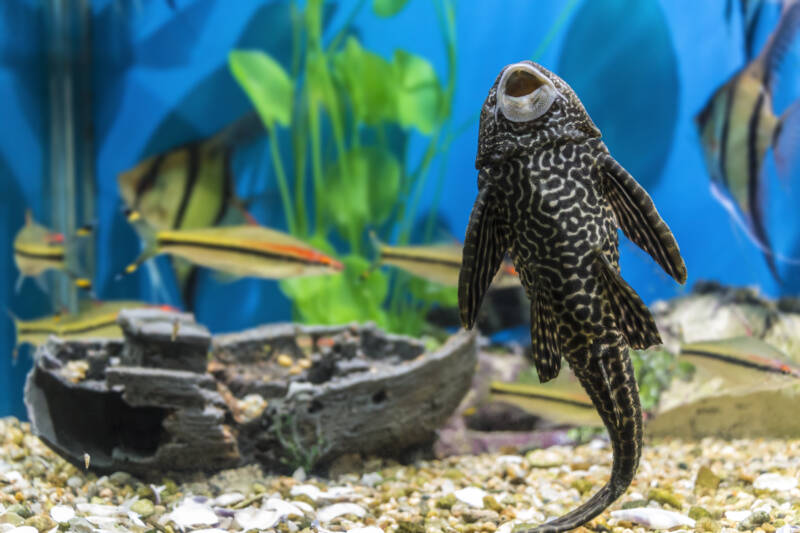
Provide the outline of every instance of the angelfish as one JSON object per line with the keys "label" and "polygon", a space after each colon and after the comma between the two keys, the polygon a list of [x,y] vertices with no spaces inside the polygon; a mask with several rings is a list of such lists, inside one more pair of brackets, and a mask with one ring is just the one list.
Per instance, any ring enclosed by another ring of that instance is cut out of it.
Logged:
{"label": "angelfish", "polygon": [[629,487],[637,469],[642,447],[642,413],[628,347],[642,349],[662,342],[651,312],[619,273],[618,228],[631,240],[646,251],[672,278],[685,283],[686,269],[675,238],[658,213],[648,193],[613,159],[601,139],[601,134],[570,87],[556,75],[536,63],[525,61],[504,67],[491,89],[481,110],[477,159],[478,195],[469,218],[458,291],[461,320],[466,329],[474,325],[481,301],[508,250],[531,303],[532,357],[541,383],[558,376],[563,355],[592,401],[610,435],[614,453],[610,481],[582,505],[561,517],[529,530],[535,532],[559,532],[574,529],[601,513]]}
{"label": "angelfish", "polygon": [[[796,101],[779,116],[773,112],[772,93],[778,67],[788,51],[800,25],[800,2],[786,3],[778,25],[757,57],[742,68],[714,92],[695,119],[714,196],[742,227],[757,247],[763,252],[768,266],[775,279],[781,281],[775,259],[780,258],[773,250],[764,220],[763,192],[764,184],[763,167],[767,149],[773,148],[778,174],[785,179],[790,172],[790,163],[796,149],[800,119],[800,99]],[[783,258],[787,262],[798,263],[795,259]]]}

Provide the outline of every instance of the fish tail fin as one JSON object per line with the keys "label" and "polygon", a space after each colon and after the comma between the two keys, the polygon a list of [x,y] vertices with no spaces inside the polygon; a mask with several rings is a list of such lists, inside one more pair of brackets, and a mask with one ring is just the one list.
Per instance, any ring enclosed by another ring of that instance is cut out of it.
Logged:
{"label": "fish tail fin", "polygon": [[777,173],[783,183],[786,184],[793,173],[794,168],[797,163],[796,159],[798,155],[797,149],[800,144],[800,99],[798,99],[783,112],[773,135],[773,147]]}
{"label": "fish tail fin", "polygon": [[593,346],[589,365],[584,369],[576,369],[576,374],[596,408],[608,431],[612,445],[613,459],[610,479],[602,488],[579,507],[556,519],[526,531],[526,533],[554,533],[572,530],[584,524],[601,513],[624,493],[630,485],[637,470],[642,449],[643,432],[641,406],[633,368],[624,339],[619,338],[609,345],[597,340]]}
{"label": "fish tail fin", "polygon": [[143,250],[135,261],[126,266],[123,272],[119,273],[114,277],[117,281],[126,275],[134,273],[143,263],[157,254],[157,249],[155,232],[143,219],[138,211],[131,209],[125,209],[126,218],[136,229],[143,241]]}
{"label": "fish tail fin", "polygon": [[661,344],[661,337],[651,313],[634,290],[630,287],[611,264],[600,249],[595,249],[595,265],[619,329],[630,347],[637,349],[644,349],[653,345]]}

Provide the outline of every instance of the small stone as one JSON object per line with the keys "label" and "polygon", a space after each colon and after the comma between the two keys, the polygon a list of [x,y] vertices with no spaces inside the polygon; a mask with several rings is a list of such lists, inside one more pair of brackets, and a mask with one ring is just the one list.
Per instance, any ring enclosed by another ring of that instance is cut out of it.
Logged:
{"label": "small stone", "polygon": [[365,527],[357,527],[348,529],[346,533],[384,533],[382,529],[378,527],[374,526],[369,526]]}
{"label": "small stone", "polygon": [[437,508],[449,510],[457,501],[456,496],[452,493],[445,495],[437,500],[436,505]]}
{"label": "small stone", "polygon": [[454,492],[456,499],[472,507],[480,509],[484,507],[484,498],[487,494],[485,491],[477,487],[466,487],[466,488],[458,490]]}
{"label": "small stone", "polygon": [[753,511],[747,510],[743,510],[739,511],[725,511],[724,515],[726,519],[735,522],[740,522],[745,520],[750,517]]}
{"label": "small stone", "polygon": [[679,497],[669,490],[664,489],[654,488],[648,494],[648,499],[659,503],[663,505],[669,505],[677,509],[682,508],[682,503]]}
{"label": "small stone", "polygon": [[84,485],[84,480],[80,477],[76,476],[72,476],[67,479],[66,485],[71,488],[75,489],[79,489],[80,488]]}
{"label": "small stone", "polygon": [[18,428],[14,427],[9,427],[6,433],[6,442],[16,445],[21,445],[23,441],[24,437],[24,433]]}
{"label": "small stone", "polygon": [[0,517],[0,523],[10,524],[13,526],[21,526],[26,520],[16,513],[8,511],[1,516]]}
{"label": "small stone", "polygon": [[504,507],[498,503],[495,497],[491,495],[486,495],[483,499],[483,503],[485,507],[491,510],[499,513],[503,511]]}
{"label": "small stone", "polygon": [[759,476],[754,480],[753,485],[754,489],[780,492],[784,492],[796,488],[798,483],[795,478],[772,473],[767,473]]}
{"label": "small stone", "polygon": [[746,531],[754,529],[771,520],[769,514],[763,511],[756,511],[749,516],[738,524],[739,530]]}
{"label": "small stone", "polygon": [[704,508],[700,506],[692,506],[689,511],[688,516],[693,519],[699,520],[703,518],[711,518],[711,514]]}
{"label": "small stone", "polygon": [[423,522],[399,521],[396,533],[425,533],[426,529]]}
{"label": "small stone", "polygon": [[671,529],[678,526],[684,526],[695,527],[695,520],[678,513],[661,509],[645,507],[645,508],[611,511],[611,517],[654,529]]}
{"label": "small stone", "polygon": [[590,491],[591,491],[594,485],[588,480],[584,478],[579,478],[574,480],[570,485],[571,487],[576,489],[582,495],[584,495]]}
{"label": "small stone", "polygon": [[43,515],[35,515],[25,520],[25,526],[30,526],[41,532],[48,531],[56,526],[56,522],[52,520],[49,516]]}
{"label": "small stone", "polygon": [[710,491],[712,493],[716,491],[721,481],[721,478],[717,476],[706,466],[701,466],[697,474],[695,481],[695,492]]}
{"label": "small stone", "polygon": [[621,508],[624,509],[633,509],[637,508],[646,507],[649,501],[642,499],[638,499],[636,500],[632,500],[622,503]]}
{"label": "small stone", "polygon": [[6,533],[38,533],[37,529],[31,526],[20,526],[22,527],[17,527],[10,530]]}
{"label": "small stone", "polygon": [[50,509],[50,515],[53,520],[58,523],[66,523],[75,517],[75,511],[72,507],[65,505],[57,505]]}
{"label": "small stone", "polygon": [[293,365],[293,361],[292,357],[286,354],[280,354],[277,358],[277,363],[281,366],[286,367],[290,367]]}
{"label": "small stone", "polygon": [[139,499],[131,505],[130,510],[142,517],[147,517],[153,514],[155,506],[153,502],[148,499]]}
{"label": "small stone", "polygon": [[698,519],[695,526],[696,531],[701,531],[715,533],[719,532],[721,529],[720,525],[709,517]]}
{"label": "small stone", "polygon": [[117,471],[119,472],[115,472],[109,476],[109,480],[114,486],[122,487],[132,482],[133,477],[126,472]]}
{"label": "small stone", "polygon": [[8,511],[16,514],[25,519],[29,518],[33,515],[32,511],[27,507],[23,505],[19,504],[16,504],[9,506]]}

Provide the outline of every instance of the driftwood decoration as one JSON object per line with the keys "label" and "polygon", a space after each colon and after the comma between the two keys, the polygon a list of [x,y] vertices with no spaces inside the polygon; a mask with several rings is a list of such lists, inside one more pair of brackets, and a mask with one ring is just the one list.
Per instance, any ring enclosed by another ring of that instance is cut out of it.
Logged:
{"label": "driftwood decoration", "polygon": [[436,431],[452,413],[469,388],[476,363],[475,335],[461,330],[434,352],[427,352],[417,339],[386,334],[373,326],[306,327],[293,324],[270,325],[238,333],[213,337],[189,315],[150,309],[121,311],[118,321],[125,335],[125,342],[101,340],[67,342],[54,338],[37,350],[35,364],[27,380],[25,395],[31,426],[40,437],[69,460],[82,464],[89,453],[92,467],[101,471],[124,470],[144,475],[170,471],[209,471],[257,462],[271,471],[324,465],[346,452],[398,457],[408,450],[432,444]]}

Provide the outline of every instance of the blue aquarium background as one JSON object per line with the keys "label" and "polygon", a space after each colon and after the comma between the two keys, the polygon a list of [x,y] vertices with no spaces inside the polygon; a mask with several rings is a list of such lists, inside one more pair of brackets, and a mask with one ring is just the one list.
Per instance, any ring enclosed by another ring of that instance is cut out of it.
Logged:
{"label": "blue aquarium background", "polygon": [[[756,287],[769,296],[795,295],[800,288],[800,241],[796,174],[779,178],[770,152],[763,167],[764,218],[778,261],[780,281],[771,273],[760,249],[713,195],[695,118],[717,88],[731,78],[763,46],[780,18],[781,3],[764,1],[748,47],[748,22],[737,1],[573,0],[507,0],[501,3],[476,0],[381,2],[352,0],[323,3],[320,25],[323,48],[334,42],[343,51],[352,38],[363,49],[391,62],[399,49],[431,64],[439,84],[438,98],[449,103],[432,127],[421,118],[373,128],[403,159],[400,168],[414,180],[390,190],[395,197],[384,215],[361,228],[362,253],[370,258],[368,230],[376,230],[388,243],[462,239],[477,190],[475,162],[479,109],[503,65],[532,58],[562,76],[576,91],[601,131],[612,154],[646,187],[679,242],[689,272],[687,286],[678,286],[643,252],[622,238],[622,273],[647,303],[680,295],[700,279]],[[51,279],[47,293],[30,279],[16,292],[17,273],[11,247],[29,209],[41,223],[62,231],[87,222],[95,223],[90,270],[97,299],[137,299],[183,307],[184,301],[167,259],[161,256],[133,275],[116,278],[141,251],[141,240],[127,222],[116,176],[147,158],[211,136],[253,110],[253,102],[232,73],[228,58],[232,50],[261,50],[291,73],[299,57],[308,57],[293,43],[304,13],[313,2],[193,0],[99,0],[76,2],[63,13],[38,0],[7,0],[0,5],[0,203],[0,249],[6,250],[0,272],[0,304],[19,318],[36,318],[75,305],[73,292]],[[299,318],[286,292],[275,280],[230,280],[202,269],[194,283],[191,309],[212,332],[233,331],[266,322]],[[288,230],[270,139],[285,163],[291,191],[296,189],[291,129],[277,123],[270,132],[235,144],[231,166],[235,191],[261,225]],[[24,415],[21,390],[31,360],[27,349],[14,360],[14,328],[10,318],[0,320],[0,414]],[[776,115],[788,108],[797,97],[797,55],[790,49],[773,95]],[[333,125],[323,116],[321,148],[326,159],[337,150]],[[335,256],[353,252],[353,243],[331,230],[325,244]],[[349,208],[346,195],[328,195],[331,227]],[[369,175],[367,203],[382,195],[384,175]],[[302,211],[316,212],[311,201],[293,204]],[[299,77],[294,90],[320,80]],[[66,194],[61,186],[67,178],[76,186]],[[373,142],[368,130],[360,142]],[[305,176],[311,176],[311,154]],[[360,300],[339,304],[361,306]]]}

